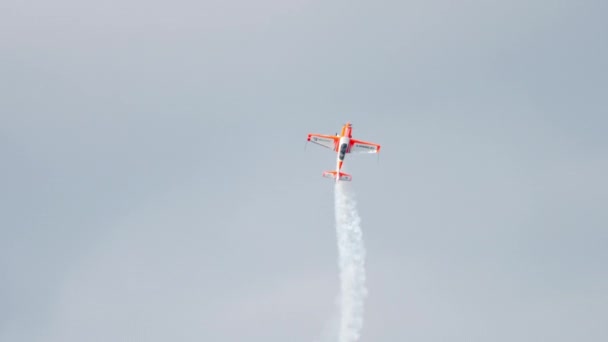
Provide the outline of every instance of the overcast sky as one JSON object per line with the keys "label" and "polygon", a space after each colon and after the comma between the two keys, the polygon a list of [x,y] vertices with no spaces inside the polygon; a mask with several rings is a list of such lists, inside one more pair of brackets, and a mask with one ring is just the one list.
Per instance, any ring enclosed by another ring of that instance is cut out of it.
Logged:
{"label": "overcast sky", "polygon": [[608,341],[608,40],[608,1],[276,1],[141,1],[32,1],[2,0],[0,14],[0,342],[155,341],[314,341],[335,312],[338,285],[332,183],[320,174],[335,166],[335,154],[318,146],[304,146],[307,132],[331,134],[351,120],[355,137],[383,144],[380,159],[366,155],[346,156],[345,171],[353,175],[367,251],[368,298],[361,341]]}

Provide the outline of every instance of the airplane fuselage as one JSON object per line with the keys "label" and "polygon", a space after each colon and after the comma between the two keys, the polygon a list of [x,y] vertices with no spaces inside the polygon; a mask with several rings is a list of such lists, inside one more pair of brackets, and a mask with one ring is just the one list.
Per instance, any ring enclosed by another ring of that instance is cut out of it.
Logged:
{"label": "airplane fuselage", "polygon": [[346,154],[350,145],[350,140],[352,137],[352,127],[350,123],[346,123],[341,130],[340,139],[338,145],[336,146],[337,158],[336,170],[338,174],[340,173],[344,160]]}
{"label": "airplane fuselage", "polygon": [[350,143],[350,138],[346,136],[342,136],[339,141],[338,147],[337,162],[337,166],[336,170],[340,173],[348,147]]}

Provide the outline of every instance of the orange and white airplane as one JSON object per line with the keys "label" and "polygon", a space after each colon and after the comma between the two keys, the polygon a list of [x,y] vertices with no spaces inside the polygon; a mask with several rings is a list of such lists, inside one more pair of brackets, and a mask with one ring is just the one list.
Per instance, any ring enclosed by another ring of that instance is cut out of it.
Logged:
{"label": "orange and white airplane", "polygon": [[350,122],[347,122],[342,128],[340,135],[308,134],[307,140],[314,143],[333,150],[338,153],[337,158],[337,165],[335,171],[327,171],[323,172],[323,177],[335,179],[336,180],[351,181],[352,179],[351,175],[341,172],[341,170],[346,153],[379,153],[381,146],[377,144],[354,139],[352,137],[352,126]]}

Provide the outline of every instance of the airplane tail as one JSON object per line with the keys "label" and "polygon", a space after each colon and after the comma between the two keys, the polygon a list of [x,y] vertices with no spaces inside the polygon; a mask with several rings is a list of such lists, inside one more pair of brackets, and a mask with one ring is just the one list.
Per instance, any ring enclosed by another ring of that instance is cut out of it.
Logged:
{"label": "airplane tail", "polygon": [[343,172],[331,171],[327,171],[323,172],[323,177],[337,180],[348,181],[352,181],[352,176],[348,174]]}

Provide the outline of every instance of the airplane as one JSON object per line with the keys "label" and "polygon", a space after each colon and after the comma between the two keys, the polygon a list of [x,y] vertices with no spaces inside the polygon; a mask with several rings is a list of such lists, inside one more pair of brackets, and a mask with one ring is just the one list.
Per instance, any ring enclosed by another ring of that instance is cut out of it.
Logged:
{"label": "airplane", "polygon": [[314,143],[333,150],[333,151],[337,152],[337,163],[335,171],[327,171],[323,172],[323,177],[335,179],[337,183],[339,180],[346,181],[352,181],[352,176],[341,171],[346,152],[347,153],[379,153],[381,147],[379,144],[357,140],[352,138],[352,126],[350,122],[347,122],[342,128],[340,136],[337,133],[333,135],[313,134],[315,133],[308,134],[307,140]]}

